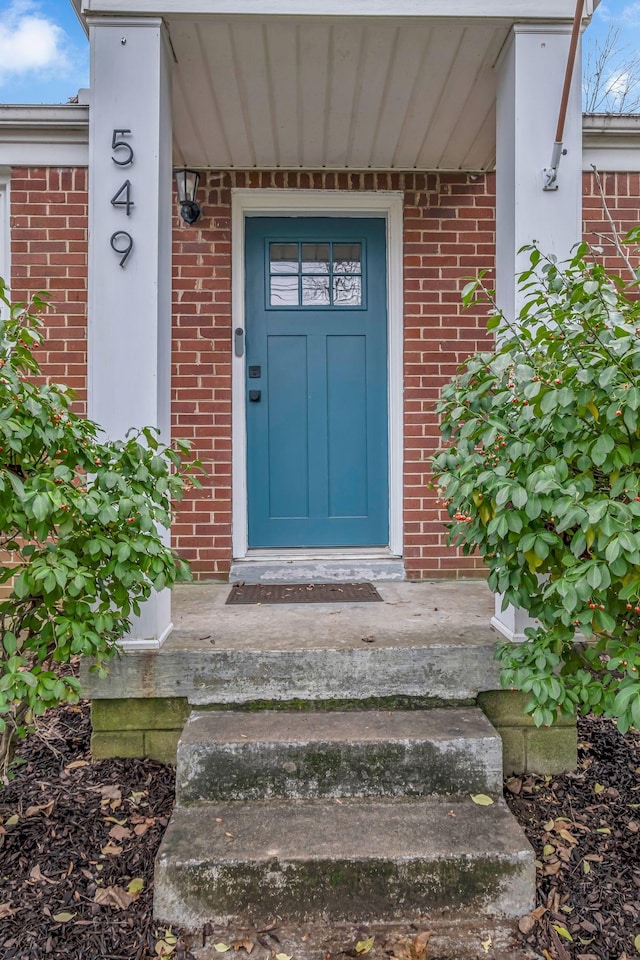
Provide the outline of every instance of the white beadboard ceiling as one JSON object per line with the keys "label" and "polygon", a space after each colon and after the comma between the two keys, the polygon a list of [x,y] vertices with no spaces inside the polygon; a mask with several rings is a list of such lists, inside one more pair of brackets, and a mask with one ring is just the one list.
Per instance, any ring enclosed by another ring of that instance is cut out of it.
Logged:
{"label": "white beadboard ceiling", "polygon": [[505,20],[332,18],[207,17],[165,16],[174,55],[174,130],[176,163],[202,168],[316,169],[487,170],[495,161],[495,77],[493,67],[511,27]]}

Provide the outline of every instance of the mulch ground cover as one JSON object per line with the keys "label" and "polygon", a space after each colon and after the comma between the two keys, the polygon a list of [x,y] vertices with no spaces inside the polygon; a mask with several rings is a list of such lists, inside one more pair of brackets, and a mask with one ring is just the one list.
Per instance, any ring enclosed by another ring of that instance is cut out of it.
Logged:
{"label": "mulch ground cover", "polygon": [[611,721],[590,717],[578,721],[579,759],[577,772],[562,776],[513,778],[507,781],[506,797],[510,807],[525,830],[537,857],[537,909],[519,922],[524,941],[549,960],[631,960],[640,956],[640,733],[630,733],[623,737]]}
{"label": "mulch ground cover", "polygon": [[[21,747],[21,761],[14,778],[0,790],[0,960],[80,960],[144,960],[170,954],[177,960],[189,960],[189,941],[180,937],[181,932],[160,930],[151,918],[153,861],[174,801],[174,780],[171,768],[149,761],[129,760],[91,761],[89,750],[89,718],[87,705],[53,710]],[[590,718],[580,721],[579,771],[556,778],[530,777],[511,778],[507,783],[507,799],[534,847],[538,861],[538,908],[520,922],[522,940],[547,960],[638,960],[640,951],[640,865],[640,734],[620,735],[611,722]]]}

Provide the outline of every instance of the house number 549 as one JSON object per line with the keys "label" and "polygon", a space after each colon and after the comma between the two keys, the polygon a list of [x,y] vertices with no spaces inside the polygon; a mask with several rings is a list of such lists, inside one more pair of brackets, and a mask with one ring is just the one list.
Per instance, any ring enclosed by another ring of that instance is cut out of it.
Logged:
{"label": "house number 549", "polygon": [[[131,129],[119,128],[113,130],[111,147],[113,152],[111,156],[112,161],[119,167],[126,167],[132,164],[134,159],[134,152],[132,147],[125,138],[131,136]],[[110,244],[115,253],[121,258],[119,262],[120,267],[124,267],[128,258],[133,250],[134,242],[130,232],[123,230],[118,230],[113,233],[110,239]],[[134,205],[132,198],[132,185],[130,179],[125,179],[111,199],[112,206],[123,209],[127,216],[131,216],[131,209]]]}

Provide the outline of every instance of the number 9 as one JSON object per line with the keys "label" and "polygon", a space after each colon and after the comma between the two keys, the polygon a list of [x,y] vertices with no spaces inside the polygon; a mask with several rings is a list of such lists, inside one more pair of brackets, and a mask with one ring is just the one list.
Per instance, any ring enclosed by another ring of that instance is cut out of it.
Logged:
{"label": "number 9", "polygon": [[[120,267],[124,267],[125,263],[133,248],[133,240],[130,234],[125,231],[115,231],[110,238],[110,244],[115,253],[122,256],[119,262]],[[125,245],[124,249],[119,249],[116,245],[116,243],[120,237],[125,238]]]}

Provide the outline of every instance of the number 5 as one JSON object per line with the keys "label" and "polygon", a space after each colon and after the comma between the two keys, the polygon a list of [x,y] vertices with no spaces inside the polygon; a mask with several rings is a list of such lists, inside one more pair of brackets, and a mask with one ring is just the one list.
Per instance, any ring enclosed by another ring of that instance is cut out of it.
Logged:
{"label": "number 5", "polygon": [[127,152],[125,159],[118,159],[112,155],[113,162],[121,166],[125,166],[133,162],[134,154],[131,145],[118,137],[131,135],[131,129],[114,129],[112,136],[112,148],[114,151],[119,150],[126,150]]}

